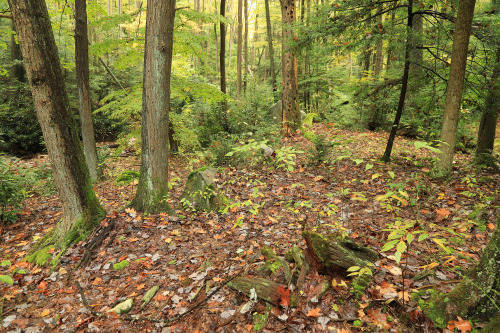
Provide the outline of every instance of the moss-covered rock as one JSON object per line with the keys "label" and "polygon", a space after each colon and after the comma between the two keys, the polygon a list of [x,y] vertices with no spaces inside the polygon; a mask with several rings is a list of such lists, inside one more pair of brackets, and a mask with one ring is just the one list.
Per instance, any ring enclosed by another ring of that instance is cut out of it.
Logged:
{"label": "moss-covered rock", "polygon": [[217,171],[215,168],[205,167],[191,173],[188,178],[185,188],[181,196],[181,202],[185,206],[198,211],[202,210],[207,211],[216,211],[220,209],[224,201],[223,195],[219,194],[215,185],[215,175]]}

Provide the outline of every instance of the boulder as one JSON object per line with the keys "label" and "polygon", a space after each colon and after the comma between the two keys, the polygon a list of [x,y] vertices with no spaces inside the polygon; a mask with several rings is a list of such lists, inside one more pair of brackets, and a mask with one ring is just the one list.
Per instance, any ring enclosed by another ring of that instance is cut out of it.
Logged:
{"label": "boulder", "polygon": [[224,201],[224,196],[219,194],[215,185],[215,177],[217,170],[214,168],[208,167],[204,167],[192,172],[189,176],[184,190],[181,196],[181,203],[185,206],[198,211],[204,210],[205,211],[218,211],[221,207]]}
{"label": "boulder", "polygon": [[269,117],[275,121],[277,123],[281,124],[282,122],[282,102],[280,99],[278,102],[272,105],[269,109],[269,114],[268,112]]}

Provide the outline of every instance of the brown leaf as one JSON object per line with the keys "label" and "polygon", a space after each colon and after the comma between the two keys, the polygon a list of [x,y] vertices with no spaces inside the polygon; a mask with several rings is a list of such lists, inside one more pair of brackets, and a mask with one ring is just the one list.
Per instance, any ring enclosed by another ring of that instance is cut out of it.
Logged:
{"label": "brown leaf", "polygon": [[436,210],[437,216],[437,222],[439,222],[443,220],[449,216],[451,212],[448,210],[444,208],[441,208]]}
{"label": "brown leaf", "polygon": [[284,288],[283,286],[278,286],[277,290],[280,295],[281,295],[279,304],[285,307],[290,305],[290,301],[289,290]]}

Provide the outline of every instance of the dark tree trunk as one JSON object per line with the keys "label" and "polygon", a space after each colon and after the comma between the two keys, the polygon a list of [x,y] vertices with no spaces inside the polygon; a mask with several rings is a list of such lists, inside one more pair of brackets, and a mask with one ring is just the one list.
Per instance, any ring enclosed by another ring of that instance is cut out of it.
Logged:
{"label": "dark tree trunk", "polygon": [[283,0],[282,5],[283,34],[282,53],[282,117],[283,121],[282,126],[283,135],[292,135],[300,126],[300,120],[298,90],[298,79],[297,60],[295,55],[290,48],[290,43],[293,42],[293,32],[292,25],[296,19],[295,0]]}
{"label": "dark tree trunk", "polygon": [[248,24],[248,0],[244,0],[244,53],[243,84],[243,90],[246,95],[247,84],[248,78]]}
{"label": "dark tree trunk", "polygon": [[451,171],[456,139],[465,73],[469,41],[472,27],[472,21],[474,14],[475,0],[460,0],[455,28],[451,58],[450,73],[447,87],[445,105],[440,139],[442,141],[440,158],[437,162],[432,172],[435,177],[445,177],[449,175]]}
{"label": "dark tree trunk", "polygon": [[269,0],[265,0],[266,21],[267,23],[267,35],[268,45],[270,64],[270,72],[271,84],[274,91],[277,87],[276,82],[276,75],[274,59],[274,52],[272,36],[272,29],[270,15]]}
{"label": "dark tree trunk", "polygon": [[490,81],[488,93],[485,102],[478,133],[477,147],[475,153],[475,162],[478,164],[483,164],[491,166],[495,165],[492,154],[493,150],[497,123],[500,110],[500,48],[497,51],[496,61]]}
{"label": "dark tree trunk", "polygon": [[53,238],[43,240],[57,243],[64,248],[74,241],[84,238],[105,215],[104,211],[101,207],[94,192],[86,163],[82,146],[79,140],[73,116],[70,111],[58,57],[58,53],[51,26],[49,15],[44,1],[28,0],[8,0],[15,25],[22,52],[28,80],[30,84],[37,116],[41,126],[46,146],[50,159],[56,185],[62,204],[62,218],[53,234]]}
{"label": "dark tree trunk", "polygon": [[410,64],[411,40],[411,31],[413,24],[413,12],[412,8],[413,4],[413,0],[409,0],[408,7],[407,35],[405,51],[405,59],[404,70],[402,80],[402,84],[399,101],[398,107],[388,140],[384,154],[381,159],[382,161],[386,162],[390,161],[391,154],[394,142],[395,137],[397,132],[400,120],[403,112],[408,82]]}
{"label": "dark tree trunk", "polygon": [[170,99],[170,81],[172,58],[174,21],[175,13],[175,0],[148,0],[147,11],[143,90],[142,119],[142,152],[139,182],[136,194],[131,204],[136,209],[147,212],[157,212],[170,210],[167,200],[168,188],[168,138]]}
{"label": "dark tree trunk", "polygon": [[89,68],[88,45],[87,22],[86,0],[75,0],[75,61],[80,118],[82,138],[85,156],[90,175],[92,181],[96,182],[101,178],[102,172],[99,166],[92,116],[90,87],[89,80]]}

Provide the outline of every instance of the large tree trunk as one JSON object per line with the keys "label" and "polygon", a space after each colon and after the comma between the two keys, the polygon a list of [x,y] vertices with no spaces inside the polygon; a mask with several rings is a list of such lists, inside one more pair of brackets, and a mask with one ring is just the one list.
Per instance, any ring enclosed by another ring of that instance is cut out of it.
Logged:
{"label": "large tree trunk", "polygon": [[[376,51],[374,59],[374,78],[377,80],[382,70],[383,64],[383,38],[380,37],[376,44],[375,51]],[[378,18],[377,16],[377,21],[378,29],[382,29],[383,25],[383,15],[379,14]],[[380,5],[379,8],[378,12],[381,12],[383,9],[383,5]],[[379,35],[382,36],[382,34]]]}
{"label": "large tree trunk", "polygon": [[494,147],[494,143],[497,123],[500,110],[500,49],[497,49],[496,61],[491,78],[490,79],[488,94],[486,98],[479,128],[477,146],[475,153],[475,162],[478,164],[483,164],[491,166],[495,165],[492,154]]}
{"label": "large tree trunk", "polygon": [[408,82],[410,64],[411,38],[411,31],[413,24],[413,13],[412,8],[413,4],[413,0],[409,0],[408,6],[407,37],[405,51],[405,59],[404,70],[402,80],[402,84],[398,106],[396,114],[391,130],[386,147],[384,154],[381,159],[381,160],[385,162],[389,162],[395,138],[401,117],[403,112]]}
{"label": "large tree trunk", "polygon": [[[497,224],[493,234],[488,244],[483,251],[481,258],[476,267],[470,270],[456,288],[449,293],[435,297],[424,309],[424,313],[441,326],[445,327],[450,320],[454,320],[459,316],[465,319],[478,320],[486,321],[496,317],[497,322],[499,318],[500,296],[500,215],[497,220]],[[494,329],[487,332],[499,332]]]}
{"label": "large tree trunk", "polygon": [[274,91],[277,88],[276,83],[276,75],[274,59],[274,53],[272,35],[272,29],[270,15],[269,0],[265,0],[266,21],[267,23],[267,35],[268,45],[270,64],[270,72],[271,84]]}
{"label": "large tree trunk", "polygon": [[168,192],[168,134],[170,99],[170,82],[173,42],[173,34],[175,11],[175,0],[148,0],[147,11],[143,90],[142,115],[142,152],[139,182],[136,194],[131,204],[136,209],[147,212],[157,212],[170,210],[166,197]]}
{"label": "large tree trunk", "polygon": [[283,121],[282,126],[283,135],[292,135],[300,126],[300,120],[298,93],[298,79],[297,60],[295,55],[290,48],[290,43],[293,42],[293,30],[292,25],[296,19],[295,0],[283,0],[282,5],[283,36],[282,57],[282,117]]}
{"label": "large tree trunk", "polygon": [[85,156],[91,179],[94,182],[99,180],[102,175],[101,169],[99,167],[93,123],[92,119],[91,100],[89,78],[88,36],[87,33],[87,23],[86,0],[76,0],[75,3],[75,60],[78,96],[82,138]]}
{"label": "large tree trunk", "polygon": [[105,212],[101,207],[93,190],[82,147],[77,134],[76,125],[70,111],[58,57],[58,53],[51,26],[49,15],[44,1],[30,0],[8,0],[15,25],[22,52],[28,79],[32,93],[37,116],[41,126],[47,150],[50,157],[54,178],[62,204],[62,219],[54,232],[52,240],[58,243],[63,248],[78,239],[85,237],[104,216]]}
{"label": "large tree trunk", "polygon": [[440,159],[438,160],[432,173],[436,177],[445,177],[449,175],[451,171],[456,139],[459,117],[467,58],[468,48],[472,25],[472,21],[474,14],[475,0],[460,0],[455,28],[451,58],[450,73],[447,87],[443,119],[440,139],[442,140]]}
{"label": "large tree trunk", "polygon": [[243,2],[242,0],[238,0],[238,20],[237,25],[238,23],[237,30],[237,100],[240,100],[241,96],[242,84],[242,59],[243,37],[242,35],[243,31],[242,18]]}

